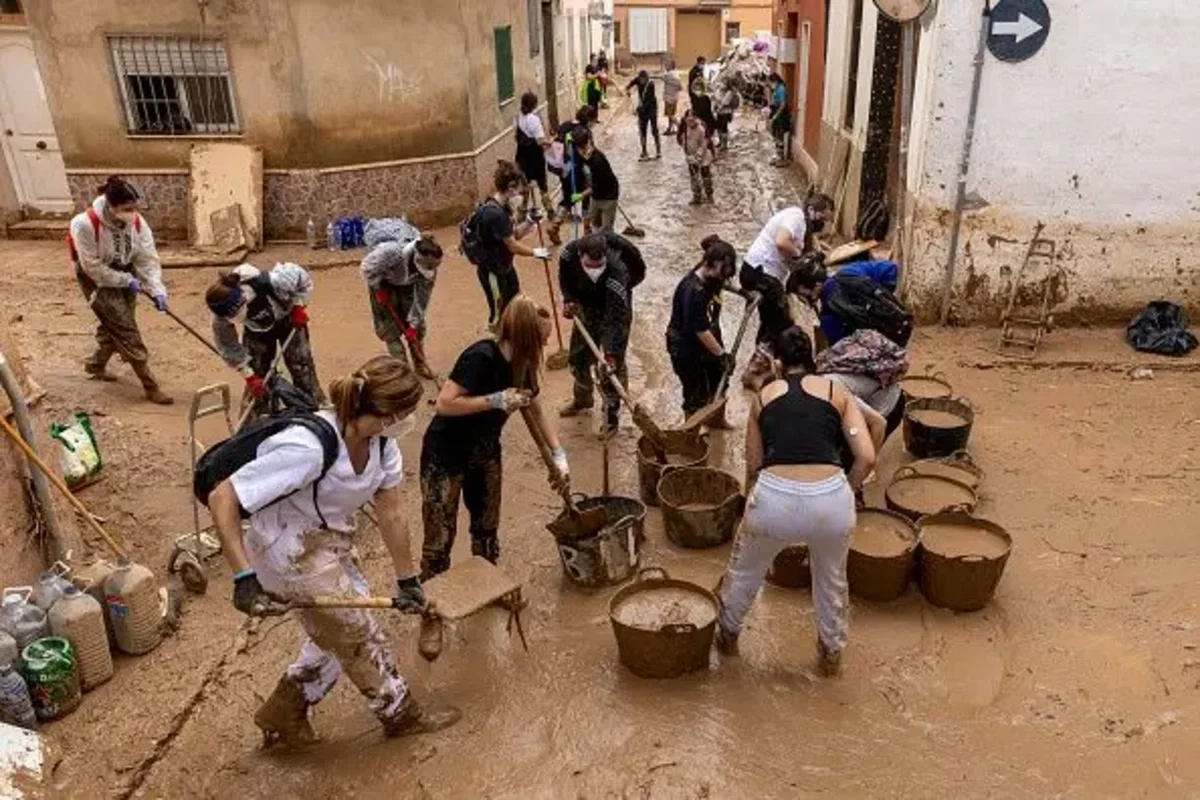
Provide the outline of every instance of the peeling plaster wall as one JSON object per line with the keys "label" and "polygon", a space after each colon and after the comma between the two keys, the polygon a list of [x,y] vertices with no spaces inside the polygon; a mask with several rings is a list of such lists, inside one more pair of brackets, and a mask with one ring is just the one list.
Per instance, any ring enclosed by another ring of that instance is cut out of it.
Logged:
{"label": "peeling plaster wall", "polygon": [[[961,322],[998,317],[1037,222],[1047,225],[1042,235],[1058,242],[1063,279],[1056,318],[1089,322],[1124,319],[1151,299],[1166,298],[1200,309],[1200,263],[1195,248],[1200,238],[1200,148],[1191,132],[1200,128],[1200,100],[1194,77],[1200,69],[1200,5],[1177,0],[1132,4],[1119,0],[1049,3],[1053,17],[1051,36],[1038,54],[1021,64],[1007,64],[986,55],[968,186],[968,202],[954,287],[953,317]],[[924,317],[938,314],[960,158],[968,111],[973,59],[981,20],[979,3],[940,1],[925,21],[918,64],[909,188],[916,199],[905,297]]]}

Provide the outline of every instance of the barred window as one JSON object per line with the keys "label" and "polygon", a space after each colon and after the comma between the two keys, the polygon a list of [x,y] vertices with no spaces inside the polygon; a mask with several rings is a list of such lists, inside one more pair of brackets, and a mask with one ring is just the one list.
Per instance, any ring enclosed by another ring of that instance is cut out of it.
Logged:
{"label": "barred window", "polygon": [[128,130],[131,135],[195,135],[240,133],[240,127],[235,105],[225,43],[220,39],[167,36],[122,36],[109,36],[110,50],[126,113]]}

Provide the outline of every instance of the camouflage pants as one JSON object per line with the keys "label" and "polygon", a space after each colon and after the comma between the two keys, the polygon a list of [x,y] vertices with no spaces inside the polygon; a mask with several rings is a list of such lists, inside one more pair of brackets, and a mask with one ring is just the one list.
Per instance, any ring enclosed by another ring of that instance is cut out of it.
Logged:
{"label": "camouflage pants", "polygon": [[[390,355],[408,363],[408,355],[404,340],[404,335],[396,320],[406,321],[410,319],[412,308],[418,301],[416,288],[411,286],[389,287],[392,303],[390,307],[381,305],[377,302],[373,291],[368,290],[369,303],[372,311],[373,325],[376,336],[384,342]],[[417,327],[418,340],[423,348],[426,332],[425,321],[423,317]]]}
{"label": "camouflage pants", "polygon": [[[406,681],[399,673],[390,644],[373,613],[363,609],[305,609],[297,612],[304,635],[298,657],[286,670],[286,676],[300,686],[308,703],[315,704],[328,694],[344,671],[367,700],[372,712],[385,723],[396,717],[408,693]],[[247,541],[247,555],[265,589],[288,599],[318,596],[368,596],[370,592],[355,550],[342,544],[329,545],[322,543],[322,537],[340,538],[347,535],[334,532],[315,532],[305,535],[299,554],[286,547],[258,548],[254,542]]]}
{"label": "camouflage pants", "polygon": [[501,506],[502,469],[499,442],[476,446],[464,463],[448,464],[439,455],[438,448],[422,447],[420,474],[424,535],[421,564],[421,581],[450,569],[452,549],[456,534],[460,493],[468,512],[473,555],[480,555],[495,564],[499,556],[498,530]]}
{"label": "camouflage pants", "polygon": [[[292,384],[313,399],[317,405],[323,405],[326,399],[318,379],[307,328],[298,328],[291,343],[283,355],[283,361],[291,378]],[[251,367],[256,375],[265,378],[272,366],[279,348],[293,329],[289,321],[283,319],[269,332],[244,331],[243,344],[249,354]],[[255,414],[264,413],[267,408],[266,398],[255,402]],[[243,405],[248,401],[244,396]]]}
{"label": "camouflage pants", "polygon": [[99,321],[95,334],[96,350],[85,362],[85,370],[92,374],[101,374],[114,354],[118,354],[128,363],[148,391],[159,387],[148,366],[149,354],[142,338],[136,317],[137,295],[123,288],[99,287],[83,273],[77,270],[76,277],[85,298]]}
{"label": "camouflage pants", "polygon": [[[573,328],[569,345],[569,365],[574,381],[573,398],[577,406],[589,407],[594,403],[595,381],[592,370],[596,362],[595,356],[578,330]],[[608,380],[604,379],[600,389],[604,402],[604,411],[611,415],[616,415],[620,407],[620,395]],[[628,385],[628,373],[625,352],[616,353],[616,375],[623,385]],[[595,340],[599,328],[590,324],[585,320],[585,324]]]}
{"label": "camouflage pants", "polygon": [[703,197],[711,201],[714,195],[712,169],[711,165],[688,164],[689,176],[693,200],[699,202]]}

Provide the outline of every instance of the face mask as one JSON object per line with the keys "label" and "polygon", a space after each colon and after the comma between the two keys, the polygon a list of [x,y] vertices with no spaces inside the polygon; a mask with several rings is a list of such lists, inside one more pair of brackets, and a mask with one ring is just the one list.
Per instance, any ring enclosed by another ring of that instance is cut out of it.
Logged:
{"label": "face mask", "polygon": [[415,427],[415,418],[410,415],[393,423],[382,430],[380,435],[398,440],[403,438],[413,431]]}
{"label": "face mask", "polygon": [[416,254],[413,260],[413,264],[418,272],[426,279],[431,281],[435,278],[439,262],[435,259],[429,259]]}
{"label": "face mask", "polygon": [[814,234],[820,233],[825,227],[825,222],[824,218],[808,219],[808,232]]}
{"label": "face mask", "polygon": [[510,208],[515,209],[519,208],[524,199],[524,193],[509,193],[507,196],[507,201]]}
{"label": "face mask", "polygon": [[114,217],[119,221],[125,225],[132,225],[136,222],[137,215],[137,211],[123,211],[121,212],[114,212]]}

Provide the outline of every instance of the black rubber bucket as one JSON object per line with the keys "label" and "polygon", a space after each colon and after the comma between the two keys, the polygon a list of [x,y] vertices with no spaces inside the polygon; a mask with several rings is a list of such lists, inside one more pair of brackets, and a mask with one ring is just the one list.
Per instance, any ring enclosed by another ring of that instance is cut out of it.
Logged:
{"label": "black rubber bucket", "polygon": [[[599,507],[605,508],[606,525],[593,536],[578,538],[556,538],[556,543],[564,573],[571,582],[589,588],[602,587],[622,582],[633,574],[638,565],[639,545],[644,536],[643,531],[646,507],[636,499],[617,496],[603,496],[589,497],[577,495],[577,505],[581,511]],[[558,520],[565,519],[568,515],[565,510],[559,515]]]}
{"label": "black rubber bucket", "polygon": [[940,458],[949,456],[958,451],[966,449],[975,417],[975,410],[965,398],[926,398],[910,401],[905,408],[903,427],[903,436],[906,449],[919,458]]}

